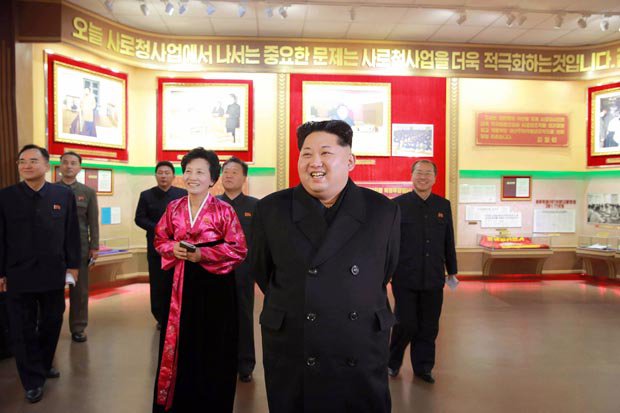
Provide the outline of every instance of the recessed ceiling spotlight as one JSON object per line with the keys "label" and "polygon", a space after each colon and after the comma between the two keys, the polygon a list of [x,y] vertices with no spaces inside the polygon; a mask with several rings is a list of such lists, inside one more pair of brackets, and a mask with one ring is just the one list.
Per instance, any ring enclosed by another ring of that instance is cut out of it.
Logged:
{"label": "recessed ceiling spotlight", "polygon": [[210,2],[206,2],[206,13],[210,16],[214,14],[216,10],[216,7]]}
{"label": "recessed ceiling spotlight", "polygon": [[587,17],[582,15],[577,21],[577,24],[579,28],[584,29],[587,27]]}
{"label": "recessed ceiling spotlight", "polygon": [[269,6],[265,8],[265,13],[268,18],[272,18],[274,14],[273,7]]}
{"label": "recessed ceiling spotlight", "polygon": [[467,19],[467,16],[465,11],[463,10],[459,12],[459,16],[456,21],[456,22],[458,25],[462,25]]}
{"label": "recessed ceiling spotlight", "polygon": [[179,1],[179,7],[178,11],[179,15],[182,15],[187,11],[188,5],[187,1]]}
{"label": "recessed ceiling spotlight", "polygon": [[515,15],[511,12],[508,12],[506,15],[506,25],[509,27],[511,27],[516,19]]}
{"label": "recessed ceiling spotlight", "polygon": [[278,12],[280,16],[282,19],[286,19],[288,17],[288,13],[287,8],[286,6],[281,6],[278,10]]}
{"label": "recessed ceiling spotlight", "polygon": [[520,14],[517,20],[517,24],[518,26],[522,26],[525,22],[527,19],[527,15],[523,14]]}
{"label": "recessed ceiling spotlight", "polygon": [[554,27],[555,29],[559,29],[562,27],[563,21],[563,17],[559,14],[554,17]]}
{"label": "recessed ceiling spotlight", "polygon": [[113,8],[114,0],[106,0],[104,4],[108,11],[113,12]]}
{"label": "recessed ceiling spotlight", "polygon": [[149,15],[150,13],[150,11],[147,4],[146,5],[145,0],[142,0],[140,7],[142,13],[145,17]]}
{"label": "recessed ceiling spotlight", "polygon": [[351,7],[351,10],[350,8],[349,13],[350,21],[354,21],[356,17],[356,13],[355,8]]}
{"label": "recessed ceiling spotlight", "polygon": [[246,13],[247,9],[245,5],[241,3],[239,3],[238,8],[238,15],[239,17],[243,17]]}
{"label": "recessed ceiling spotlight", "polygon": [[165,13],[171,16],[174,14],[174,5],[169,1],[167,1],[166,4],[165,9]]}
{"label": "recessed ceiling spotlight", "polygon": [[605,16],[602,21],[601,19],[600,26],[601,31],[608,31],[609,29],[609,21]]}

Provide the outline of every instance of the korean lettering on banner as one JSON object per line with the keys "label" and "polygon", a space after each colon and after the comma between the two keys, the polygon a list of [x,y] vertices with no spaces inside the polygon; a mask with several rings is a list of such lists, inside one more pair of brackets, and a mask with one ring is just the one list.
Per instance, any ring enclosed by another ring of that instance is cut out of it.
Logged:
{"label": "korean lettering on banner", "polygon": [[76,17],[73,20],[74,33],[73,31],[72,36],[79,39],[90,43],[97,46],[103,46],[103,29],[91,22],[87,22],[84,18]]}

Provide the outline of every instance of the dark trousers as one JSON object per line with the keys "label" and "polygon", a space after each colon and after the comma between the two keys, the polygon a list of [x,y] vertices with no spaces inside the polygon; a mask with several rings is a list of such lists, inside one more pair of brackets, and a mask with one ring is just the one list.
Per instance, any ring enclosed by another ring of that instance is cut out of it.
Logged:
{"label": "dark trousers", "polygon": [[7,306],[9,314],[9,328],[18,371],[24,388],[28,390],[43,386],[45,379],[45,373],[51,368],[62,325],[65,306],[64,289],[43,292],[27,293],[11,292],[10,287],[7,296]]}
{"label": "dark trousers", "polygon": [[395,299],[395,313],[398,323],[393,327],[390,343],[390,357],[388,366],[393,369],[399,369],[402,363],[406,347],[411,344],[410,352],[412,365],[414,373],[419,375],[432,372],[435,362],[435,342],[439,329],[439,321],[443,300],[443,290],[414,290],[393,286],[393,292]]}
{"label": "dark trousers", "polygon": [[252,373],[256,364],[255,355],[254,332],[254,321],[253,317],[254,309],[254,279],[247,270],[244,263],[236,271],[236,285],[238,309],[239,336],[238,353],[238,374],[245,375]]}
{"label": "dark trousers", "polygon": [[147,255],[149,275],[150,293],[151,311],[156,321],[162,325],[166,324],[169,311],[170,301],[172,289],[173,275],[173,270],[161,270],[161,257],[154,251],[149,251]]}
{"label": "dark trousers", "polygon": [[[71,333],[83,333],[88,323],[89,280],[89,270],[88,263],[89,257],[86,255],[82,257],[78,275],[78,279],[75,286],[70,286],[70,290],[69,325]],[[86,251],[88,251],[88,246],[86,246]],[[85,248],[83,244],[81,248]]]}

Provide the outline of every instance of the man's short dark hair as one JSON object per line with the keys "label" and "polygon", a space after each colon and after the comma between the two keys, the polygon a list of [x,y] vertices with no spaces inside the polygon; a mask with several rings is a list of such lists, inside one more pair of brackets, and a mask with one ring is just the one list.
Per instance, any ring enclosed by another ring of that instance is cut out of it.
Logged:
{"label": "man's short dark hair", "polygon": [[155,170],[156,174],[158,170],[160,167],[167,167],[171,169],[173,175],[175,174],[175,170],[174,166],[171,162],[167,161],[159,161],[156,166]]}
{"label": "man's short dark hair", "polygon": [[346,146],[351,147],[352,145],[353,132],[349,124],[341,120],[329,120],[325,121],[320,121],[316,122],[312,121],[304,123],[297,128],[297,140],[298,148],[300,151],[307,136],[312,133],[321,131],[333,134],[338,137],[338,145],[345,147]]}
{"label": "man's short dark hair", "polygon": [[50,157],[49,153],[46,149],[34,144],[27,144],[21,148],[18,154],[18,159],[22,154],[22,153],[28,150],[34,149],[38,150],[46,161],[49,162]]}
{"label": "man's short dark hair", "polygon": [[74,156],[78,159],[80,166],[82,163],[82,157],[77,153],[73,151],[66,151],[68,152],[64,152],[61,156],[60,158],[61,162],[62,160],[65,156]]}
{"label": "man's short dark hair", "polygon": [[189,162],[195,159],[201,158],[207,161],[209,165],[209,171],[212,182],[215,183],[219,178],[221,168],[217,154],[211,150],[207,150],[202,147],[197,147],[188,152],[181,160],[181,167],[183,172],[185,172],[186,167]]}
{"label": "man's short dark hair", "polygon": [[236,163],[238,164],[242,167],[243,173],[243,175],[247,177],[248,175],[248,166],[245,162],[240,159],[236,157],[232,156],[232,157],[225,161],[222,166],[222,171],[228,164],[232,163]]}
{"label": "man's short dark hair", "polygon": [[413,172],[418,164],[428,164],[432,165],[434,172],[435,176],[437,176],[437,168],[436,164],[432,161],[427,159],[422,159],[415,161],[412,166],[411,172],[413,173]]}

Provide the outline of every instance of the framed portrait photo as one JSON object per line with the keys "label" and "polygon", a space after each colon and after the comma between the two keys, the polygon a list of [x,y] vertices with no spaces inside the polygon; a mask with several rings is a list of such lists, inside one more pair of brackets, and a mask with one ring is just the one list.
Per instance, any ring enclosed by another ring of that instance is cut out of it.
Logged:
{"label": "framed portrait photo", "polygon": [[302,91],[303,121],[342,120],[348,123],[353,129],[353,153],[358,156],[391,156],[391,83],[364,83],[304,81]]}
{"label": "framed portrait photo", "polygon": [[620,164],[620,83],[612,84],[594,87],[588,89],[589,102],[588,103],[589,110],[588,117],[588,166],[599,166],[613,164]]}
{"label": "framed portrait photo", "polygon": [[508,201],[531,200],[532,194],[532,180],[531,176],[501,176],[501,201]]}
{"label": "framed portrait photo", "polygon": [[127,160],[127,74],[53,54],[47,54],[48,93],[48,133],[50,153],[59,155],[68,150],[72,150],[86,157]]}
{"label": "framed portrait photo", "polygon": [[176,161],[189,150],[199,146],[216,151],[220,155],[234,155],[246,161],[251,161],[252,139],[252,80],[190,79],[160,78],[158,88],[158,158]]}

